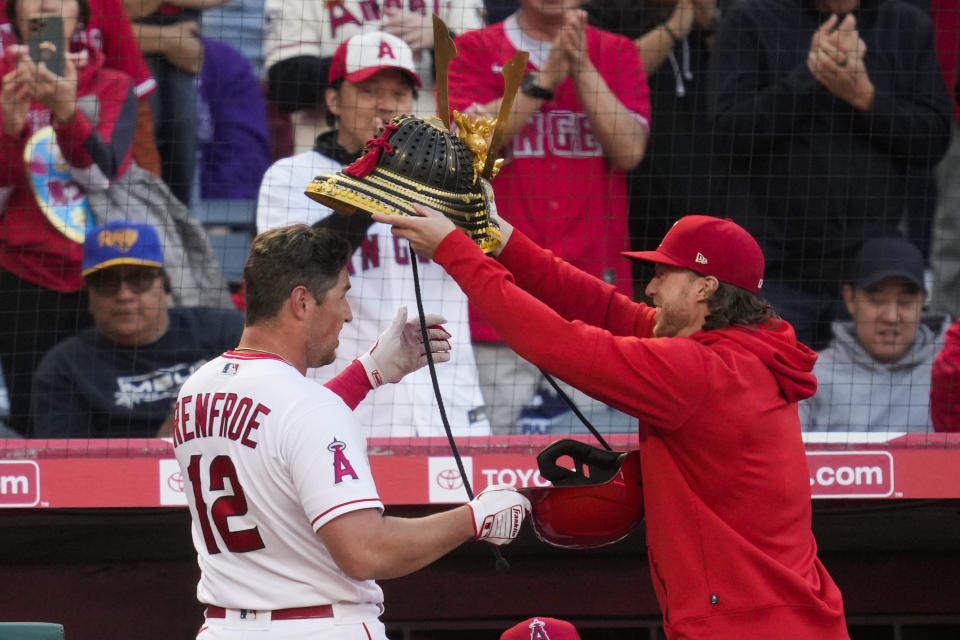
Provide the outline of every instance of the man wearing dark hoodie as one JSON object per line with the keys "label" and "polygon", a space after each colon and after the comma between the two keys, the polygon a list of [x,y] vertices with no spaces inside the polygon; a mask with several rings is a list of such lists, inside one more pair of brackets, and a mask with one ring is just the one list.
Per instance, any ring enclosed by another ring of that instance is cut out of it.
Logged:
{"label": "man wearing dark hoodie", "polygon": [[655,263],[656,273],[645,290],[656,307],[634,302],[611,286],[574,268],[500,220],[503,240],[495,259],[488,258],[444,216],[424,207],[417,207],[424,217],[374,216],[374,220],[394,224],[394,234],[408,238],[414,250],[444,266],[500,335],[518,354],[592,396],[638,418],[649,560],[668,640],[739,640],[746,638],[833,640],[848,638],[840,592],[817,557],[812,531],[809,476],[796,402],[814,394],[817,382],[811,372],[817,355],[795,339],[793,330],[759,296],[765,260],[756,240],[732,221],[704,216],[684,216],[671,228],[656,251],[632,252],[625,255]]}
{"label": "man wearing dark hoodie", "polygon": [[717,156],[729,159],[726,178],[713,181],[714,194],[725,201],[725,213],[738,219],[758,240],[767,258],[765,295],[795,328],[800,340],[818,350],[826,344],[839,297],[840,275],[867,238],[895,235],[901,222],[906,225],[911,240],[925,251],[935,198],[934,168],[948,147],[952,109],[936,57],[931,19],[920,9],[902,0],[744,0],[723,15],[710,64],[710,102],[718,143]]}

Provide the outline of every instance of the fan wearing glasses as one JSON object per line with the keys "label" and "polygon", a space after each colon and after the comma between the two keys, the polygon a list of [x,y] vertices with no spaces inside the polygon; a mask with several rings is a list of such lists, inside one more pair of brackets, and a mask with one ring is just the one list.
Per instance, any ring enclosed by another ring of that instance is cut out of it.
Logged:
{"label": "fan wearing glasses", "polygon": [[148,225],[115,222],[90,230],[84,242],[83,275],[94,326],[59,343],[43,357],[34,375],[31,398],[32,436],[43,438],[78,437],[153,437],[167,434],[172,425],[171,410],[182,382],[202,364],[237,345],[243,326],[242,314],[236,310],[200,307],[169,307],[170,280],[164,269],[163,254],[157,232]]}

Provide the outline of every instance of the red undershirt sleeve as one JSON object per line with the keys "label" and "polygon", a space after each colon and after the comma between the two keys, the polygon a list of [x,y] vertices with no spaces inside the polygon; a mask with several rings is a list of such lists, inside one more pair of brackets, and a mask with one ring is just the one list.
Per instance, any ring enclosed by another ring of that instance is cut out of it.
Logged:
{"label": "red undershirt sleeve", "polygon": [[358,360],[354,360],[351,364],[339,374],[324,384],[324,386],[339,396],[347,405],[352,412],[372,389],[367,374]]}

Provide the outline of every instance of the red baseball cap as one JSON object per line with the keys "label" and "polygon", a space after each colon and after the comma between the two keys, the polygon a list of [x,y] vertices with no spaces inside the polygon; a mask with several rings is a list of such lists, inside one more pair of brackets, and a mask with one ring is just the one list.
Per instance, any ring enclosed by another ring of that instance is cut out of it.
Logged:
{"label": "red baseball cap", "polygon": [[763,283],[764,259],[762,251],[755,239],[744,229],[731,220],[699,215],[690,215],[682,218],[673,225],[655,251],[623,252],[624,256],[672,266],[690,269],[754,293],[758,293]]}
{"label": "red baseball cap", "polygon": [[508,629],[501,634],[500,640],[580,640],[577,630],[571,623],[562,620],[546,617],[535,617],[524,621]]}
{"label": "red baseball cap", "polygon": [[407,43],[394,35],[379,31],[371,31],[352,36],[343,42],[336,51],[332,59],[328,79],[330,84],[342,78],[352,83],[362,82],[376,73],[386,69],[397,69],[407,74],[417,87],[422,87],[421,82],[415,70],[412,51]]}

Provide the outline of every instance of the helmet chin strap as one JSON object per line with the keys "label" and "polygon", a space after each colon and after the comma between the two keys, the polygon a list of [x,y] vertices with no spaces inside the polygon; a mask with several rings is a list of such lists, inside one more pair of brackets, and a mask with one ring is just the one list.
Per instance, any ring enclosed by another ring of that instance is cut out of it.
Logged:
{"label": "helmet chin strap", "polygon": [[[433,357],[429,346],[430,342],[425,317],[422,299],[419,275],[418,258],[410,246],[410,262],[412,266],[415,294],[423,344],[428,346],[425,351],[433,388],[440,415],[452,454],[456,462],[468,499],[473,501],[474,495],[470,481],[468,478],[446,414],[440,390]],[[489,545],[495,559],[495,566],[497,571],[502,572],[507,570],[511,567],[497,546]]]}
{"label": "helmet chin strap", "polygon": [[584,415],[569,396],[563,391],[553,377],[541,368],[538,368],[540,372],[564,402],[591,433],[608,452],[613,450],[596,428]]}
{"label": "helmet chin strap", "polygon": [[[504,139],[509,113],[522,79],[529,53],[522,51],[517,53],[504,65],[503,72],[505,91],[480,175],[487,180],[492,179],[498,153]],[[420,327],[432,383],[439,411],[449,444],[469,500],[475,497],[468,478],[445,411],[431,350],[422,299],[417,256],[410,247],[411,262]],[[434,13],[433,24],[438,115],[448,131],[451,131],[448,84],[448,69],[450,62],[458,53],[445,23]],[[607,450],[611,448],[549,375],[543,372],[548,381]],[[497,571],[506,571],[510,566],[497,546],[490,545]],[[385,142],[388,132],[382,136]]]}

